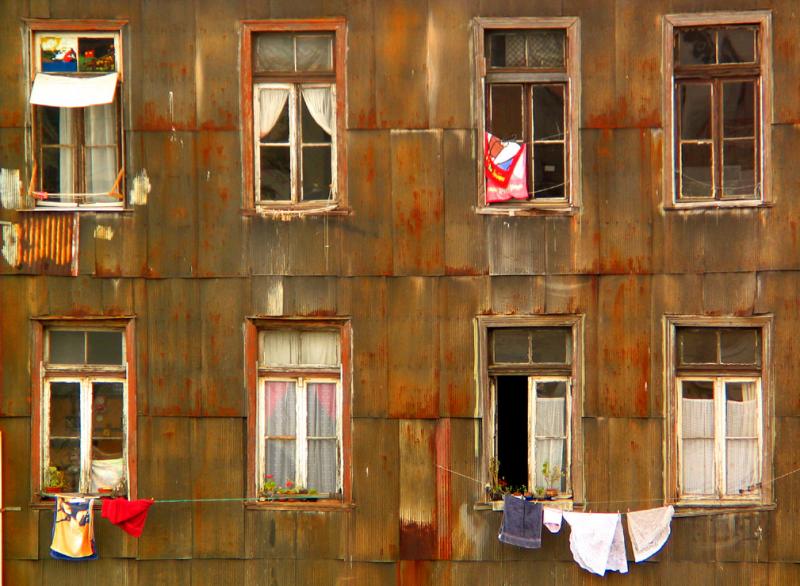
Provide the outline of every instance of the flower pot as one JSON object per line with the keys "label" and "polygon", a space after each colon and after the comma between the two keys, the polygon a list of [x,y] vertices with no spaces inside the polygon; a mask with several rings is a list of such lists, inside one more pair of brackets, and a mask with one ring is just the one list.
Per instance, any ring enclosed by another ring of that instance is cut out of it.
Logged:
{"label": "flower pot", "polygon": [[55,487],[46,487],[44,488],[44,492],[48,494],[56,494],[62,492],[63,492],[64,487],[62,486],[59,486]]}
{"label": "flower pot", "polygon": [[547,488],[545,492],[545,496],[550,499],[552,499],[558,496],[559,494],[559,490],[554,488]]}

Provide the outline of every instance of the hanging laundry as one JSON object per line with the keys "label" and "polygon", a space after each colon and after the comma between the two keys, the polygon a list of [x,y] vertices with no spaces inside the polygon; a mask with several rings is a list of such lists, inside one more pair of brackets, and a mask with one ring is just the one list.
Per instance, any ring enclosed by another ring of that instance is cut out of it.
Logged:
{"label": "hanging laundry", "polygon": [[564,512],[563,517],[571,527],[570,546],[574,559],[583,569],[601,576],[607,571],[617,571],[621,573],[627,573],[628,569],[620,514],[607,514]]}
{"label": "hanging laundry", "polygon": [[561,509],[547,507],[543,507],[543,525],[552,533],[558,533],[561,528],[563,513]]}
{"label": "hanging laundry", "polygon": [[647,559],[659,551],[669,538],[671,530],[670,526],[674,513],[674,509],[672,505],[664,507],[627,513],[628,530],[635,561],[640,562]]}
{"label": "hanging laundry", "polygon": [[94,499],[90,498],[56,496],[55,511],[50,554],[53,558],[65,560],[88,560],[97,558],[93,527],[93,512],[92,507]]}
{"label": "hanging laundry", "polygon": [[503,141],[487,132],[485,136],[485,155],[484,159],[485,173],[487,179],[486,192],[487,203],[494,203],[507,201],[513,198],[518,199],[527,199],[526,145],[517,143],[513,141]]}
{"label": "hanging laundry", "polygon": [[499,540],[505,543],[525,548],[536,549],[541,547],[542,505],[506,494],[504,498],[504,512],[500,532],[498,536]]}
{"label": "hanging laundry", "polygon": [[114,499],[104,499],[102,503],[102,516],[108,519],[111,523],[119,526],[126,532],[135,537],[139,537],[142,533],[146,520],[148,510],[154,502],[152,499],[142,499],[131,501],[125,498],[118,498]]}

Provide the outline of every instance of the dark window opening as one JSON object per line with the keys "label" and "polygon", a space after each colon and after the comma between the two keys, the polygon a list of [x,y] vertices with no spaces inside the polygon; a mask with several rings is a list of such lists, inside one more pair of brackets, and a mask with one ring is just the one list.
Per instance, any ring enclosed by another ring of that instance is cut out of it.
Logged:
{"label": "dark window opening", "polygon": [[496,378],[497,392],[497,458],[499,462],[499,476],[511,487],[520,487],[528,484],[528,376],[500,376]]}

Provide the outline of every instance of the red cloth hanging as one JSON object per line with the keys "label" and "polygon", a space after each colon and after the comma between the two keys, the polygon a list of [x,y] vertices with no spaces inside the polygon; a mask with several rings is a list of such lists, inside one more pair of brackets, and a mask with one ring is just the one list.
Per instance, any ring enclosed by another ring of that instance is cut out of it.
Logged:
{"label": "red cloth hanging", "polygon": [[125,498],[117,498],[115,499],[103,499],[102,504],[102,517],[107,518],[111,523],[119,526],[125,531],[135,537],[139,537],[143,531],[149,507],[155,502],[151,499],[142,499],[131,501]]}

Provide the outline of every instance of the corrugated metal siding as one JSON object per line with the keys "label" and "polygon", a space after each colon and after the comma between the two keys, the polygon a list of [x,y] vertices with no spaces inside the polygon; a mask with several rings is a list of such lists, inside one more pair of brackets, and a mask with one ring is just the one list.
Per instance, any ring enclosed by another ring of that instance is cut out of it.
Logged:
{"label": "corrugated metal siding", "polygon": [[75,213],[49,213],[26,214],[23,218],[22,223],[21,268],[26,272],[37,274],[66,275],[77,275],[78,241],[78,235],[79,215]]}

